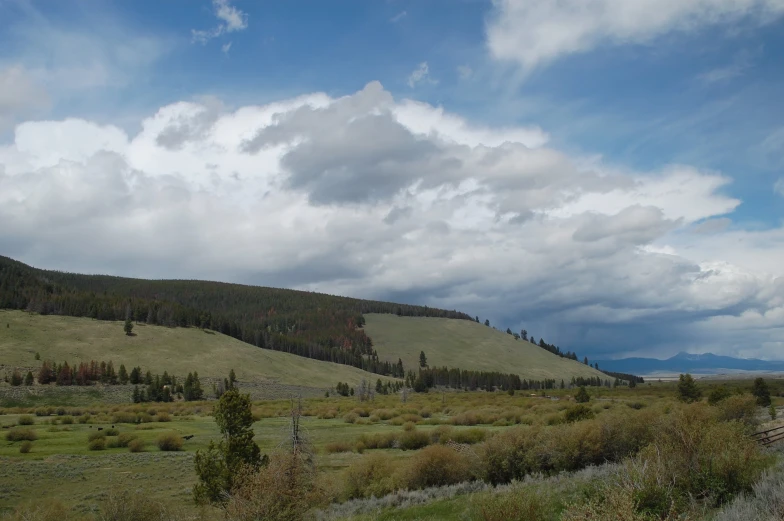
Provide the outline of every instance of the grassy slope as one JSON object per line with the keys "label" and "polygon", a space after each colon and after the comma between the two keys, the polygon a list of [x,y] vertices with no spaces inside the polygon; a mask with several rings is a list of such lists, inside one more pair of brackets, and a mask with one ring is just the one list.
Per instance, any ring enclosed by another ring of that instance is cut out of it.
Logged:
{"label": "grassy slope", "polygon": [[363,377],[375,382],[378,376],[351,367],[258,348],[221,334],[193,328],[169,328],[158,326],[136,325],[133,330],[136,336],[126,336],[123,332],[123,323],[100,321],[84,318],[32,315],[19,311],[0,310],[0,364],[8,366],[36,367],[41,364],[33,358],[37,351],[43,360],[50,360],[74,362],[94,360],[112,360],[117,368],[124,363],[128,369],[137,365],[155,372],[167,371],[180,377],[195,369],[204,377],[225,377],[233,367],[240,380],[271,380],[283,384],[322,388],[333,387],[339,381],[346,381],[355,386]]}
{"label": "grassy slope", "polygon": [[605,375],[581,363],[559,357],[525,341],[517,341],[510,335],[471,321],[434,318],[402,317],[383,314],[367,314],[365,329],[382,359],[396,361],[400,358],[406,368],[418,367],[420,351],[424,351],[431,367],[441,366],[519,374],[522,378],[539,380],[547,378],[568,379],[574,376],[610,378]]}

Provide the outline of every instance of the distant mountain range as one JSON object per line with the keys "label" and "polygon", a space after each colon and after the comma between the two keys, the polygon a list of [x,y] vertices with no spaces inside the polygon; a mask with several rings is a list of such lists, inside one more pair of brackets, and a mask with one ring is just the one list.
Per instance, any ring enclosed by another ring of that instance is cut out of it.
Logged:
{"label": "distant mountain range", "polygon": [[655,373],[692,373],[696,374],[747,371],[764,371],[773,372],[784,371],[784,361],[770,361],[755,359],[745,359],[716,355],[711,353],[699,354],[691,354],[682,352],[670,358],[662,360],[661,359],[636,357],[612,360],[597,360],[600,370],[629,373],[640,375],[649,375]]}

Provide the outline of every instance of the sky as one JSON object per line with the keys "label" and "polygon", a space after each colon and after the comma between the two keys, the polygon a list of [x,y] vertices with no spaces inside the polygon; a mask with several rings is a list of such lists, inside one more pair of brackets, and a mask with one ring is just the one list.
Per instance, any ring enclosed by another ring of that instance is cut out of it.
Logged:
{"label": "sky", "polygon": [[291,288],[457,309],[595,359],[641,356],[666,357],[682,351],[784,360],[784,39],[784,0],[387,0],[367,1],[135,0],[0,0],[0,253],[41,268],[151,278],[192,278]]}

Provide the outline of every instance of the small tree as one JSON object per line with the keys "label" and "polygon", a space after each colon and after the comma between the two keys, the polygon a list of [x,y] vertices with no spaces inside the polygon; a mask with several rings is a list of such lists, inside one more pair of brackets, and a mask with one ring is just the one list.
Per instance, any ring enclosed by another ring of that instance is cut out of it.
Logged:
{"label": "small tree", "polygon": [[421,351],[419,357],[419,361],[420,367],[424,368],[427,367],[427,359],[425,354],[424,351]]}
{"label": "small tree", "polygon": [[133,327],[133,323],[131,319],[130,318],[126,318],[124,325],[124,329],[125,333],[127,336],[131,336],[132,334]]}
{"label": "small tree", "polygon": [[771,401],[770,392],[767,384],[762,377],[755,379],[752,389],[752,394],[756,397],[758,406],[767,407],[771,405]]}
{"label": "small tree", "polygon": [[21,374],[18,370],[15,369],[12,374],[10,380],[10,384],[13,386],[21,386],[23,382],[23,378]]}
{"label": "small tree", "polygon": [[732,395],[731,391],[724,385],[721,385],[716,387],[709,393],[708,398],[708,403],[711,405],[715,405]]}
{"label": "small tree", "polygon": [[777,411],[774,405],[771,403],[769,407],[769,414],[771,418],[771,420],[775,420],[777,416]]}
{"label": "small tree", "polygon": [[590,401],[590,396],[587,392],[584,386],[580,386],[575,396],[575,399],[577,403],[586,403]]}
{"label": "small tree", "polygon": [[230,389],[223,393],[214,411],[215,420],[222,435],[220,443],[211,442],[206,450],[197,451],[195,465],[199,483],[193,488],[195,500],[200,503],[214,503],[223,504],[228,499],[228,495],[235,483],[235,478],[246,468],[258,469],[262,462],[259,446],[253,441],[254,432],[252,428],[253,420],[250,395],[242,395],[235,389]]}
{"label": "small tree", "polygon": [[693,378],[689,373],[679,375],[679,381],[677,389],[678,399],[686,403],[692,403],[700,400],[702,395]]}
{"label": "small tree", "polygon": [[120,383],[123,385],[127,384],[129,380],[129,376],[125,367],[122,363],[119,369],[118,376]]}
{"label": "small tree", "polygon": [[25,376],[24,383],[25,386],[32,386],[34,383],[34,377],[31,371],[28,371],[27,375]]}

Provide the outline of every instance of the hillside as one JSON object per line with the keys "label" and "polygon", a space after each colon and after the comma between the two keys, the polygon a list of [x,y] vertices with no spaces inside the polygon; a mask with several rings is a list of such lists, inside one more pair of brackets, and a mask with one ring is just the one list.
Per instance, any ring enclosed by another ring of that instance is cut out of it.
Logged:
{"label": "hillside", "polygon": [[562,358],[526,341],[516,340],[511,336],[473,321],[432,318],[401,317],[387,314],[366,314],[364,330],[372,339],[381,359],[394,362],[401,358],[406,368],[418,368],[420,351],[425,352],[430,367],[444,366],[519,374],[521,378],[539,380],[552,379],[569,381],[572,376],[589,378],[596,377],[607,379],[607,375],[579,362]]}
{"label": "hillside", "polygon": [[34,358],[37,351],[43,360],[66,361],[112,360],[117,368],[122,363],[128,368],[138,365],[155,373],[167,372],[184,377],[189,371],[198,371],[201,377],[225,377],[233,367],[240,381],[267,380],[282,384],[318,388],[332,388],[339,380],[355,385],[364,377],[374,382],[379,377],[353,367],[309,359],[290,354],[257,348],[225,335],[193,328],[169,328],[160,326],[140,325],[134,327],[135,336],[126,336],[123,331],[123,323],[62,316],[42,316],[19,311],[0,310],[0,363],[7,366],[38,367],[42,363]]}

